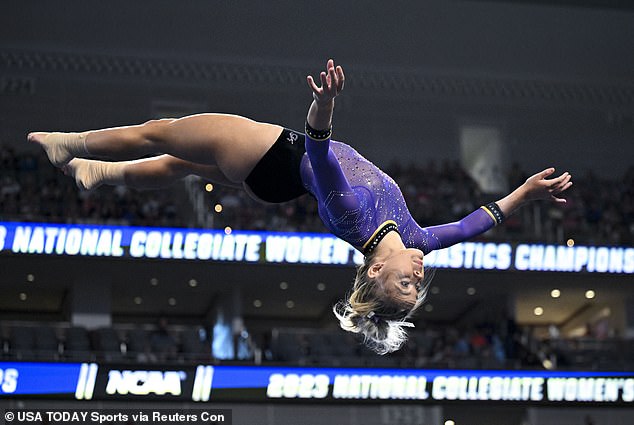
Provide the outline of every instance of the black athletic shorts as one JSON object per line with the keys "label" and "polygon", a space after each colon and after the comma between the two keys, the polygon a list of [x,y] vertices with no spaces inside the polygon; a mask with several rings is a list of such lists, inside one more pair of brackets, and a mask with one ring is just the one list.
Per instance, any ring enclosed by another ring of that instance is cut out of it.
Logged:
{"label": "black athletic shorts", "polygon": [[288,129],[284,129],[279,137],[254,168],[248,176],[245,181],[253,193],[263,201],[274,203],[286,202],[308,193],[301,180],[300,169],[302,158],[305,152],[305,134]]}

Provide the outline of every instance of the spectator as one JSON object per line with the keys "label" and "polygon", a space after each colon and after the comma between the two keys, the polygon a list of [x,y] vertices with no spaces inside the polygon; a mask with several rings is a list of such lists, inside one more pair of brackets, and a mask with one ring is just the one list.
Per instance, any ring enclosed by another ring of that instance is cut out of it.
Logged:
{"label": "spectator", "polygon": [[151,335],[150,340],[151,352],[154,357],[154,360],[163,363],[170,361],[175,360],[178,350],[177,342],[172,336],[169,331],[167,318],[161,317],[158,322],[158,326],[155,332]]}

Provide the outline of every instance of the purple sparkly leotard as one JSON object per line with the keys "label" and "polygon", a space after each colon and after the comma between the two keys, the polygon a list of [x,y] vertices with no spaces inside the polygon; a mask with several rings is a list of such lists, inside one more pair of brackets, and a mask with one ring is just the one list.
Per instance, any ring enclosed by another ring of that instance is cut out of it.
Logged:
{"label": "purple sparkly leotard", "polygon": [[301,176],[305,186],[318,200],[318,210],[320,217],[328,229],[336,236],[346,241],[362,252],[386,223],[395,222],[405,246],[420,249],[426,254],[434,250],[448,247],[482,233],[494,226],[496,222],[487,208],[480,208],[457,222],[423,228],[418,225],[412,217],[401,192],[394,180],[348,145],[331,140],[317,141],[306,136],[306,153],[301,164]]}

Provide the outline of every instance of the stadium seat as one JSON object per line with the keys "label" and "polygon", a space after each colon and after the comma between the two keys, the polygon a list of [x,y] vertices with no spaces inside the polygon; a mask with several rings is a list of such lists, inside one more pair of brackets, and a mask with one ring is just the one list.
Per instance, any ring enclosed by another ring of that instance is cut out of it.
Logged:
{"label": "stadium seat", "polygon": [[64,351],[64,355],[68,360],[83,361],[91,360],[92,356],[90,340],[87,330],[82,327],[71,327],[65,330]]}
{"label": "stadium seat", "polygon": [[24,360],[33,359],[35,356],[35,339],[34,328],[30,326],[14,326],[10,328],[9,339],[9,354],[11,358],[18,360]]}
{"label": "stadium seat", "polygon": [[189,327],[180,332],[181,350],[181,354],[185,360],[191,360],[208,361],[211,357],[211,344],[205,338],[201,338],[200,327]]}
{"label": "stadium seat", "polygon": [[54,328],[46,325],[34,327],[34,339],[35,337],[34,345],[38,359],[45,360],[55,360],[59,358],[60,350],[60,342],[57,334]]}
{"label": "stadium seat", "polygon": [[149,333],[147,330],[140,328],[135,328],[128,332],[125,340],[127,357],[131,360],[137,361],[141,363],[146,363],[150,361],[150,350]]}
{"label": "stadium seat", "polygon": [[93,332],[93,345],[97,352],[97,357],[106,361],[119,361],[123,359],[123,354],[121,350],[121,340],[117,332],[112,328],[107,327],[105,328],[99,328]]}

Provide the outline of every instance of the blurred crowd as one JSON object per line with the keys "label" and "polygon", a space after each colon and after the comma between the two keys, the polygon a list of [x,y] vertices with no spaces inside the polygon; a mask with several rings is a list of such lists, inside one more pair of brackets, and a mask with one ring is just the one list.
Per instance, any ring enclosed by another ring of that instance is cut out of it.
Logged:
{"label": "blurred crowd", "polygon": [[[583,336],[572,338],[536,338],[531,328],[516,326],[512,320],[457,326],[426,323],[418,326],[400,350],[381,357],[367,348],[358,336],[338,329],[294,328],[277,328],[261,333],[249,334],[244,331],[226,340],[217,332],[216,325],[209,327],[168,323],[166,319],[161,319],[156,323],[116,324],[109,327],[90,330],[60,322],[0,322],[0,359],[28,361],[34,360],[53,361],[95,361],[137,363],[241,362],[248,364],[288,364],[304,366],[374,367],[486,369],[542,369],[631,370],[634,351],[634,342],[620,338]],[[220,342],[232,345],[230,350],[218,350]]]}
{"label": "blurred crowd", "polygon": [[[216,185],[209,191],[205,191],[206,182],[200,181],[195,186],[205,199],[198,212],[181,184],[161,191],[138,191],[120,187],[104,187],[88,192],[78,191],[72,179],[50,165],[43,154],[24,152],[16,153],[11,147],[1,146],[0,151],[0,220],[75,223],[96,223],[145,226],[194,227],[208,226],[221,229],[229,227],[235,230],[259,230],[301,232],[326,232],[317,214],[316,204],[309,194],[294,201],[275,205],[263,205],[251,199],[245,192]],[[568,202],[564,205],[538,201],[508,218],[506,224],[491,230],[483,238],[505,240],[539,241],[550,243],[564,243],[569,239],[586,244],[630,245],[634,242],[634,166],[620,179],[610,180],[602,179],[590,172],[574,176],[574,186],[564,195]],[[399,184],[415,219],[423,226],[445,223],[460,219],[483,204],[499,198],[505,194],[484,194],[457,161],[431,161],[423,165],[391,164],[386,170]],[[513,189],[523,183],[528,176],[519,165],[514,163],[508,176],[508,186]],[[203,224],[197,217],[201,215],[207,218]]]}
{"label": "blurred crowd", "polygon": [[264,342],[265,359],[303,365],[358,367],[390,367],[438,369],[536,369],[631,370],[634,357],[634,341],[611,335],[598,336],[593,334],[586,334],[575,337],[562,338],[558,336],[539,336],[531,326],[519,326],[511,318],[502,318],[494,322],[485,322],[456,325],[428,323],[417,323],[415,332],[410,332],[408,340],[399,351],[380,357],[366,347],[358,336],[336,329],[329,330],[303,329],[274,329],[271,339]]}
{"label": "blurred crowd", "polygon": [[362,344],[362,340],[353,334],[343,332],[339,330],[283,329],[274,332],[271,342],[265,345],[269,347],[268,357],[274,360],[310,365],[367,366],[393,366],[412,368],[520,368],[540,366],[536,353],[529,352],[529,345],[525,344],[521,330],[507,322],[502,321],[497,324],[490,323],[460,327],[449,325],[419,324],[417,332],[411,332],[408,340],[400,350],[384,356],[378,356]]}
{"label": "blurred crowd", "polygon": [[51,166],[45,155],[26,152],[17,153],[10,147],[0,145],[0,221],[48,222],[59,223],[186,227],[188,218],[191,214],[180,214],[178,192],[170,191],[133,191],[123,187],[110,187],[104,186],[90,192],[78,190],[73,179],[64,175],[61,170]]}

